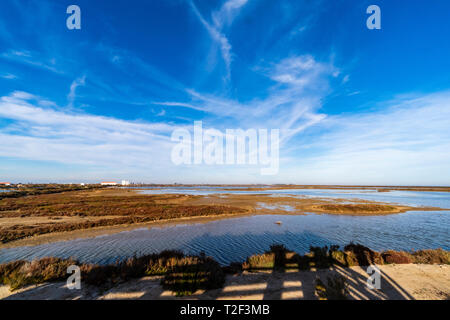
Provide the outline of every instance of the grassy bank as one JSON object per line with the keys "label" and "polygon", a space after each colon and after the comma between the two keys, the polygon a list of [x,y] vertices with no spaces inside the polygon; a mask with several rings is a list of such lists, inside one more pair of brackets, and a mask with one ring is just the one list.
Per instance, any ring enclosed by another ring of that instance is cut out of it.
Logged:
{"label": "grassy bank", "polygon": [[[32,284],[55,281],[64,281],[68,276],[66,272],[68,266],[73,265],[80,266],[83,285],[90,285],[106,289],[131,279],[146,276],[162,276],[161,284],[167,289],[173,291],[178,295],[189,295],[200,289],[208,290],[223,287],[226,273],[235,274],[245,271],[249,272],[274,271],[283,272],[287,270],[298,271],[330,268],[334,266],[347,267],[372,265],[417,263],[426,264],[450,264],[450,252],[441,249],[429,250],[421,250],[412,252],[394,251],[377,252],[358,244],[349,244],[341,251],[337,246],[327,247],[312,247],[309,253],[301,255],[287,249],[282,245],[274,245],[265,253],[251,256],[243,263],[233,263],[228,266],[222,267],[213,259],[202,254],[198,256],[187,256],[177,251],[164,251],[160,253],[136,257],[111,265],[81,264],[74,260],[69,259],[47,258],[31,261],[16,261],[0,265],[0,284],[8,285],[13,290]],[[323,283],[317,283],[322,295],[332,297],[333,290],[337,291],[336,298],[345,291],[345,283],[340,279],[330,279],[328,286]]]}

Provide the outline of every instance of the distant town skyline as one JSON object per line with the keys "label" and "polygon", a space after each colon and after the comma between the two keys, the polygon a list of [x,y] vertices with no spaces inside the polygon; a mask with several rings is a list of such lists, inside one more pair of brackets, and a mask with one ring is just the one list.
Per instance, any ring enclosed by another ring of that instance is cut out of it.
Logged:
{"label": "distant town skyline", "polygon": [[[221,0],[95,1],[5,0],[0,2],[0,181],[17,182],[97,183],[104,181],[132,181],[150,183],[243,184],[440,185],[450,186],[450,32],[450,1],[315,1]],[[280,129],[279,169],[275,175],[261,176],[259,165],[175,164],[170,157],[175,144],[171,139],[172,132],[180,128],[192,131],[195,121],[202,121],[204,130],[249,129]],[[68,29],[66,22],[68,5],[77,5],[81,11],[81,29]],[[376,4],[381,10],[381,29],[368,29],[366,8]]]}

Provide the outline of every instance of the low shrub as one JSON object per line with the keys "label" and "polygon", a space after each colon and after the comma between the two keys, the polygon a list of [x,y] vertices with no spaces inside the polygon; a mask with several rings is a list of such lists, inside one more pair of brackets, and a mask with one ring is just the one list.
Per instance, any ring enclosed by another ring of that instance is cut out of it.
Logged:
{"label": "low shrub", "polygon": [[348,285],[345,278],[339,275],[335,275],[337,276],[327,278],[327,286],[322,282],[320,278],[316,279],[315,291],[320,300],[347,300],[349,295]]}
{"label": "low shrub", "polygon": [[177,261],[176,265],[172,266],[167,272],[164,278],[161,282],[164,288],[173,291],[178,296],[190,295],[200,289],[207,290],[221,288],[225,281],[225,273],[217,262],[211,258],[202,256],[200,257],[186,257]]}
{"label": "low shrub", "polygon": [[358,266],[359,264],[359,262],[355,253],[351,251],[347,251],[343,253],[345,257],[345,264],[347,267]]}
{"label": "low shrub", "polygon": [[243,263],[242,268],[245,270],[266,269],[273,269],[275,266],[275,254],[273,253],[263,253],[265,254],[261,254],[253,255],[247,258],[246,262]]}
{"label": "low shrub", "polygon": [[71,265],[76,264],[76,261],[70,259],[48,258],[43,258],[38,260],[34,260],[30,262],[24,261],[18,261],[0,265],[0,283],[10,286],[11,290],[15,290],[28,285],[60,280],[67,278],[67,268]]}
{"label": "low shrub", "polygon": [[333,261],[334,264],[342,265],[343,266],[347,265],[347,263],[346,254],[343,252],[338,250],[335,250],[331,251],[331,257]]}
{"label": "low shrub", "polygon": [[413,263],[413,259],[412,255],[406,252],[401,251],[397,251],[389,250],[387,251],[382,253],[382,257],[385,263],[388,264],[406,264]]}
{"label": "low shrub", "polygon": [[[375,264],[380,264],[380,265],[384,263],[380,253],[379,253],[359,244],[350,243],[350,244],[344,247],[344,251],[349,255],[352,253],[357,262],[357,265],[363,266],[367,266]],[[349,256],[348,262],[354,263],[353,256]],[[350,266],[350,264],[347,265]]]}
{"label": "low shrub", "polygon": [[431,264],[450,264],[450,252],[440,248],[438,249],[429,249],[416,251],[412,253],[413,259],[414,259],[414,263]]}
{"label": "low shrub", "polygon": [[22,266],[27,263],[26,261],[22,260],[17,260],[19,261],[15,261],[3,264],[0,264],[0,284],[7,285],[11,285],[15,278],[19,277],[18,273]]}
{"label": "low shrub", "polygon": [[289,268],[298,268],[298,255],[294,252],[289,250],[283,245],[278,244],[270,245],[270,250],[262,254],[253,255],[247,258],[246,262],[242,263],[242,269],[247,270],[282,269]]}

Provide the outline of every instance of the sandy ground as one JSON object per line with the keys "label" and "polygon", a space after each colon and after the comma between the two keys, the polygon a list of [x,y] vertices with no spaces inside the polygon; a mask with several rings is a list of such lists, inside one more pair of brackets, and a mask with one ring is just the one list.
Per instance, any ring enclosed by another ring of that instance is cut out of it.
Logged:
{"label": "sandy ground", "polygon": [[104,293],[95,288],[83,286],[81,290],[70,290],[65,287],[65,283],[61,282],[28,287],[11,293],[6,286],[0,286],[0,299],[107,299],[151,299],[235,299],[239,300],[258,299],[317,299],[315,292],[315,281],[317,277],[326,283],[327,277],[339,274],[346,277],[352,299],[364,300],[371,299],[393,299],[397,300],[412,299],[450,299],[450,265],[430,265],[410,264],[406,265],[389,265],[379,266],[381,273],[381,287],[378,291],[367,288],[368,273],[360,267],[344,268],[335,268],[327,270],[293,272],[245,273],[238,275],[228,275],[224,288],[206,291],[198,291],[192,296],[180,298],[174,296],[172,292],[164,290],[160,285],[160,277],[145,277],[120,284]]}

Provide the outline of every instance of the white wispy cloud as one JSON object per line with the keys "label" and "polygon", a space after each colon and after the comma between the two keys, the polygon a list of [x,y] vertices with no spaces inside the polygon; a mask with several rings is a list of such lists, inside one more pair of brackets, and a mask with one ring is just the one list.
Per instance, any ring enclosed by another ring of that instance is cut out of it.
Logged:
{"label": "white wispy cloud", "polygon": [[192,1],[190,1],[191,6],[193,11],[210,35],[212,39],[220,45],[221,53],[223,59],[226,66],[227,73],[226,78],[229,79],[231,70],[231,62],[232,58],[231,53],[231,46],[227,37],[221,33],[219,29],[216,28],[207,22],[201,14],[198,9]]}
{"label": "white wispy cloud", "polygon": [[319,126],[323,131],[319,134],[314,135],[314,140],[300,140],[295,147],[295,164],[291,164],[299,181],[321,183],[340,183],[344,182],[356,184],[437,184],[449,185],[450,179],[450,130],[450,91],[411,97],[405,97],[383,103],[377,111],[328,117]]}
{"label": "white wispy cloud", "polygon": [[1,58],[13,61],[31,66],[53,72],[53,73],[62,74],[64,71],[57,69],[54,65],[54,60],[50,59],[48,62],[44,60],[30,52],[25,50],[10,50],[0,55]]}
{"label": "white wispy cloud", "polygon": [[[18,91],[0,98],[0,118],[12,120],[14,123],[0,129],[0,138],[1,142],[0,156],[40,161],[54,161],[66,164],[100,165],[114,170],[126,168],[143,168],[149,169],[153,165],[159,165],[170,160],[170,134],[176,127],[163,123],[151,123],[132,121],[128,121],[112,118],[79,113],[62,112],[60,108],[42,107],[41,98],[26,92]],[[158,150],[158,157],[155,157],[155,150]]]}
{"label": "white wispy cloud", "polygon": [[4,79],[13,80],[19,78],[15,75],[10,73],[5,73],[7,74],[0,75],[0,77]]}
{"label": "white wispy cloud", "polygon": [[247,3],[247,0],[228,0],[222,5],[220,9],[211,13],[213,23],[209,23],[200,12],[193,1],[194,0],[189,1],[189,2],[193,12],[208,32],[213,41],[219,44],[222,58],[223,58],[226,68],[226,79],[229,79],[231,75],[232,51],[232,47],[229,40],[223,32],[224,27],[231,25],[233,18],[238,14],[240,9]]}
{"label": "white wispy cloud", "polygon": [[[303,125],[286,124],[300,132],[313,126],[316,132],[312,135],[295,135],[282,146],[281,153],[280,174],[271,178],[255,175],[254,168],[220,167],[223,176],[217,174],[217,167],[203,166],[174,168],[170,160],[170,154],[173,144],[170,140],[171,131],[180,127],[164,123],[151,123],[125,120],[64,111],[39,97],[26,92],[17,91],[0,98],[0,118],[12,120],[11,124],[0,129],[0,156],[38,161],[53,161],[66,164],[100,167],[111,173],[146,172],[146,177],[157,175],[160,171],[171,177],[183,177],[183,181],[200,182],[213,181],[231,182],[317,183],[390,184],[447,184],[450,179],[450,130],[450,91],[411,97],[404,97],[383,103],[375,111],[356,114],[347,114],[324,117],[306,107],[302,115]],[[179,170],[176,175],[173,170]]]}
{"label": "white wispy cloud", "polygon": [[249,1],[247,0],[228,0],[223,4],[219,10],[212,13],[212,18],[217,29],[222,29],[226,25],[231,25],[234,18],[239,12],[242,7]]}
{"label": "white wispy cloud", "polygon": [[80,86],[84,86],[85,84],[86,76],[82,76],[82,77],[75,79],[71,84],[69,93],[67,97],[68,101],[68,107],[72,108],[76,97],[76,89]]}
{"label": "white wispy cloud", "polygon": [[272,128],[281,129],[283,143],[286,142],[297,134],[323,120],[326,116],[320,112],[321,100],[328,92],[329,88],[328,84],[329,80],[337,70],[332,64],[319,62],[309,55],[293,56],[282,60],[275,64],[262,68],[262,73],[273,81],[273,85],[267,89],[268,95],[263,99],[256,97],[246,102],[239,101],[215,95],[200,93],[192,89],[185,90],[192,97],[190,102],[165,102],[157,103],[162,105],[183,107],[197,110],[220,117],[220,125],[217,120],[212,125],[233,127],[252,128]]}
{"label": "white wispy cloud", "polygon": [[175,107],[181,107],[195,110],[200,111],[208,111],[207,109],[197,106],[188,103],[176,102],[152,102],[152,104],[164,106]]}

